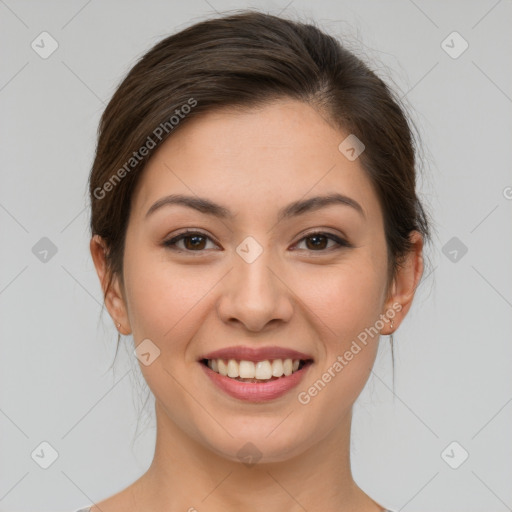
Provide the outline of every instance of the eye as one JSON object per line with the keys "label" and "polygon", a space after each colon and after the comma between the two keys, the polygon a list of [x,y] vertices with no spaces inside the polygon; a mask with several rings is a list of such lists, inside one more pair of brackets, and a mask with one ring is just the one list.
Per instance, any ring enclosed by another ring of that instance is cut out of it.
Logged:
{"label": "eye", "polygon": [[[306,241],[306,247],[310,250],[314,252],[320,252],[326,250],[326,245],[330,241],[335,243],[334,249],[341,247],[351,247],[351,245],[345,240],[331,233],[323,232],[314,232],[310,233],[299,241],[299,245],[302,241]],[[307,242],[309,239],[311,243]]]}
{"label": "eye", "polygon": [[[211,238],[204,234],[200,232],[192,231],[187,231],[163,243],[164,246],[168,247],[173,250],[180,250],[188,252],[201,252],[205,249],[206,241],[209,240],[211,241]],[[184,247],[178,245],[182,240],[184,243]]]}
{"label": "eye", "polygon": [[[206,249],[207,242],[212,240],[209,236],[197,231],[187,231],[163,243],[164,246],[174,250],[186,252],[202,252]],[[342,247],[352,247],[347,241],[331,233],[323,232],[313,232],[302,238],[297,245],[306,240],[306,249],[315,252],[322,252],[329,248],[325,245],[330,241],[335,243],[334,247],[331,246],[330,249],[334,249]],[[183,241],[184,246],[177,245]]]}

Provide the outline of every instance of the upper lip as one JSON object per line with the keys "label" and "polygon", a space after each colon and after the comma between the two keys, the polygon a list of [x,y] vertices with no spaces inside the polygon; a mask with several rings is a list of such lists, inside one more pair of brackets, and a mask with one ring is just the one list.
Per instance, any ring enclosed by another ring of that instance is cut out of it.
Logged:
{"label": "upper lip", "polygon": [[295,350],[282,347],[274,346],[254,348],[247,346],[234,346],[220,349],[208,353],[199,358],[199,360],[208,359],[222,359],[227,360],[231,359],[238,360],[244,360],[256,362],[265,360],[284,359],[290,359],[313,360],[312,356]]}

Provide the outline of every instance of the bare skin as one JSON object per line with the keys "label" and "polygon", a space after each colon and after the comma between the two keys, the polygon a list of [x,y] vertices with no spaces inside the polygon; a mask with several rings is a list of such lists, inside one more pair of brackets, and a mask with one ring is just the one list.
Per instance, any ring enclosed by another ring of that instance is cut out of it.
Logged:
{"label": "bare skin", "polygon": [[[350,162],[337,148],[347,134],[333,127],[311,106],[292,100],[283,100],[244,112],[223,110],[195,119],[171,136],[152,156],[135,191],[128,225],[124,263],[124,288],[117,277],[105,300],[107,308],[123,334],[133,334],[135,345],[148,338],[160,349],[160,355],[151,365],[140,368],[156,400],[157,440],[153,461],[147,472],[129,487],[94,506],[92,512],[133,512],[141,510],[219,512],[233,511],[298,512],[379,512],[384,509],[355,484],[350,467],[350,430],[353,405],[367,381],[377,353],[379,336],[370,337],[360,351],[307,403],[298,400],[298,392],[306,392],[346,352],[364,329],[377,325],[384,336],[397,329],[409,309],[423,271],[421,234],[412,232],[413,249],[392,282],[387,281],[387,256],[382,212],[376,194],[358,159]],[[314,362],[299,387],[272,401],[255,404],[230,397],[211,383],[197,359],[209,351],[236,345],[259,347],[276,345],[311,354]],[[231,210],[233,218],[220,219],[181,205],[166,205],[145,216],[154,202],[171,193],[206,198]],[[292,202],[338,192],[360,203],[362,213],[350,205],[334,204],[278,221],[278,211]],[[249,264],[235,250],[248,235],[256,239],[264,252]],[[101,283],[107,272],[102,241],[94,236],[89,247]],[[249,441],[262,453],[260,461],[247,468],[236,454]],[[200,240],[182,239],[173,249],[162,244],[188,229]],[[352,244],[346,248],[327,238],[312,239],[312,233],[330,233]],[[386,314],[384,325],[375,323]],[[388,320],[393,309],[393,328]]]}

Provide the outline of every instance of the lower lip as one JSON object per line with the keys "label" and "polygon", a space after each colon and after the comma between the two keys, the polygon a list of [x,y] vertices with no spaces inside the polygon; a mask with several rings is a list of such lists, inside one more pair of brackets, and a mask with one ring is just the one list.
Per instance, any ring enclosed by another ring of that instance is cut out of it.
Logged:
{"label": "lower lip", "polygon": [[311,365],[309,361],[304,367],[288,376],[283,376],[277,379],[271,381],[259,383],[241,382],[226,376],[223,376],[212,370],[200,361],[200,365],[214,384],[227,394],[238,399],[251,402],[263,402],[275,399],[285,394],[298,385]]}

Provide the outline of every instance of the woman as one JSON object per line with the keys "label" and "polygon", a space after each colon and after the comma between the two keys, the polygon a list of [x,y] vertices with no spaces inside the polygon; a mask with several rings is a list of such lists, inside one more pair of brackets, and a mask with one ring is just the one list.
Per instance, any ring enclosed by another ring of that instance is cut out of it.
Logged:
{"label": "woman", "polygon": [[392,335],[406,316],[423,272],[423,245],[429,238],[429,222],[415,191],[415,151],[410,126],[394,95],[372,71],[334,39],[312,26],[253,11],[201,22],[159,42],[133,67],[114,95],[101,118],[97,151],[90,177],[92,257],[103,289],[105,304],[121,335],[132,335],[143,375],[155,399],[157,438],[153,461],[147,472],[126,489],[91,507],[91,512],[174,511],[294,511],[381,512],[386,510],[355,484],[350,467],[350,430],[353,404],[367,382],[377,352],[380,335]]}

